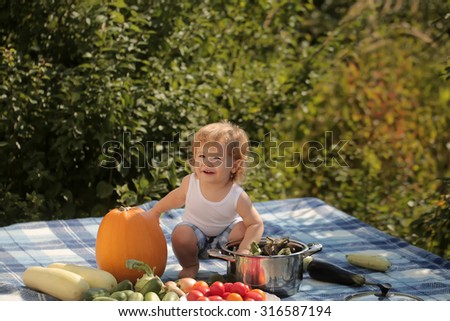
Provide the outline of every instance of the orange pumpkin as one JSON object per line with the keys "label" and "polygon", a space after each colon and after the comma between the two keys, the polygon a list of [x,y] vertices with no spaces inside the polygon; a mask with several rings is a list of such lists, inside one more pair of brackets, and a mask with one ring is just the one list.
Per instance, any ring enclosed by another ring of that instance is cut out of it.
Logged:
{"label": "orange pumpkin", "polygon": [[159,276],[163,274],[166,267],[167,259],[167,243],[163,232],[160,226],[158,218],[145,215],[143,209],[136,207],[122,208],[112,210],[105,215],[100,224],[98,231],[96,242],[96,260],[98,268],[109,272],[114,275],[119,282],[127,279],[135,283],[137,279],[141,277],[144,272],[133,269],[128,269],[125,262],[129,259],[134,259],[147,263],[151,268],[155,268],[155,274]]}

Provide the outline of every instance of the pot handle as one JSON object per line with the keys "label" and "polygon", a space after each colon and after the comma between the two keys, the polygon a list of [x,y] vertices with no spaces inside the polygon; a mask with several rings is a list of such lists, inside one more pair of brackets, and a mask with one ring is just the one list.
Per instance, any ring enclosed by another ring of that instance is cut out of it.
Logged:
{"label": "pot handle", "polygon": [[318,252],[322,250],[322,244],[315,242],[311,243],[309,243],[307,244],[308,248],[304,253],[303,251],[303,257],[305,257]]}
{"label": "pot handle", "polygon": [[235,258],[232,256],[224,254],[218,249],[208,249],[207,252],[208,255],[212,257],[222,259],[231,262],[235,262]]}

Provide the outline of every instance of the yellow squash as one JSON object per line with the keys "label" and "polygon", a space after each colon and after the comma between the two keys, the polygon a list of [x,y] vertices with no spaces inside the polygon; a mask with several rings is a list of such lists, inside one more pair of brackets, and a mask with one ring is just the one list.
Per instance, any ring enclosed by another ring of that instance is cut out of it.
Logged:
{"label": "yellow squash", "polygon": [[389,259],[383,256],[375,254],[355,253],[346,254],[346,258],[349,263],[357,266],[369,269],[376,271],[383,272],[387,271],[392,265]]}
{"label": "yellow squash", "polygon": [[26,269],[22,277],[24,283],[28,288],[39,291],[52,296],[58,299],[66,301],[78,301],[82,299],[84,294],[89,288],[89,283],[84,278],[77,274],[72,272],[60,269],[49,268],[38,266],[34,266]]}
{"label": "yellow squash", "polygon": [[56,268],[72,272],[77,274],[83,277],[89,284],[91,288],[103,288],[111,292],[115,289],[117,285],[117,281],[114,276],[110,273],[96,268],[72,264],[58,263],[53,263],[47,266],[50,268]]}

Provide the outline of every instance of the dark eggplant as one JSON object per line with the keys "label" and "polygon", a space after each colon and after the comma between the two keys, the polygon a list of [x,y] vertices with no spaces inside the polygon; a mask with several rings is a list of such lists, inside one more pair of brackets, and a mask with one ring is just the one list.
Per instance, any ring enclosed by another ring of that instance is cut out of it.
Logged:
{"label": "dark eggplant", "polygon": [[310,277],[317,280],[345,285],[354,286],[363,286],[366,282],[365,276],[361,274],[354,273],[336,265],[314,257],[308,265],[307,270]]}

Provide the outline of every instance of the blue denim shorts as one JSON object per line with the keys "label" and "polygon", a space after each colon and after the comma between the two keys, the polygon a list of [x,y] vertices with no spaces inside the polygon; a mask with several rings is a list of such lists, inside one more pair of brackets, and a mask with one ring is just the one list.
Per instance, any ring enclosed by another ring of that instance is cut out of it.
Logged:
{"label": "blue denim shorts", "polygon": [[198,227],[191,223],[187,222],[181,222],[176,225],[175,228],[179,226],[184,226],[182,225],[188,226],[192,228],[197,238],[197,244],[199,251],[199,257],[204,259],[209,258],[207,251],[209,249],[221,248],[221,247],[226,245],[229,240],[229,236],[233,228],[237,223],[242,222],[240,218],[232,222],[225,230],[215,237],[211,237],[204,234]]}

